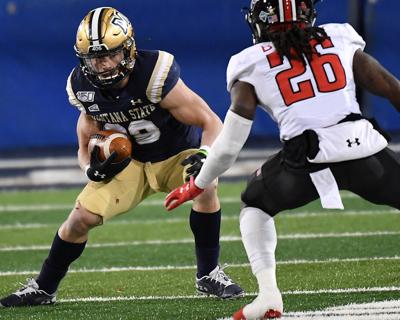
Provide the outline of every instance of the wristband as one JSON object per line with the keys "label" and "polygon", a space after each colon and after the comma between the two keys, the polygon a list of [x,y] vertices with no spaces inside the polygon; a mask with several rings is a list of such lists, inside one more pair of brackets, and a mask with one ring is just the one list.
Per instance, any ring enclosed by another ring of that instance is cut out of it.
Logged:
{"label": "wristband", "polygon": [[202,145],[199,149],[199,151],[197,152],[204,154],[206,156],[208,156],[208,152],[209,153],[211,149],[210,147],[206,145]]}
{"label": "wristband", "polygon": [[87,173],[89,168],[90,168],[90,164],[87,164],[84,168],[84,172],[87,178],[90,179]]}

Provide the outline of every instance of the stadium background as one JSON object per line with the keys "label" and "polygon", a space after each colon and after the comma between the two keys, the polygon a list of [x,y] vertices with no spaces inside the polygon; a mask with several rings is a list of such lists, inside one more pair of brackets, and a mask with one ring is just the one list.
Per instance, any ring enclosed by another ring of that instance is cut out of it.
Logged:
{"label": "stadium background", "polygon": [[[2,119],[2,134],[0,140],[0,192],[0,209],[0,297],[15,291],[26,276],[35,276],[47,254],[55,231],[68,215],[76,197],[86,179],[77,164],[75,124],[78,112],[69,106],[64,88],[67,76],[77,61],[74,55],[73,46],[77,26],[84,15],[93,7],[111,5],[126,13],[136,28],[138,45],[142,48],[167,50],[173,53],[181,65],[183,79],[207,100],[222,118],[230,101],[225,89],[225,70],[230,56],[251,44],[251,37],[240,10],[250,0],[109,0],[1,0],[0,5],[0,71],[0,107]],[[240,239],[238,215],[240,208],[240,193],[244,186],[243,176],[254,170],[271,150],[271,141],[278,141],[276,127],[266,116],[258,116],[251,136],[261,149],[247,149],[239,157],[239,164],[225,174],[238,177],[240,182],[220,184],[219,193],[223,209],[223,220],[221,234],[221,262],[229,264],[228,274],[245,288],[247,295],[243,300],[223,301],[208,298],[200,299],[195,295],[193,281],[195,266],[192,235],[187,220],[189,207],[185,206],[168,215],[162,207],[163,193],[148,199],[130,214],[123,215],[92,231],[89,244],[82,257],[72,265],[69,274],[61,285],[57,304],[53,307],[26,308],[1,310],[0,319],[63,319],[138,319],[145,320],[164,319],[187,320],[222,319],[255,297],[257,286]],[[349,193],[342,193],[346,211],[322,210],[318,200],[303,208],[280,214],[275,220],[278,232],[277,264],[278,282],[284,295],[285,313],[292,319],[307,319],[322,312],[331,319],[341,314],[343,319],[399,319],[400,288],[399,263],[400,218],[398,211],[384,206],[375,206]],[[319,22],[351,22],[368,41],[367,51],[373,53],[387,68],[400,78],[398,13],[400,6],[399,0],[324,0],[319,6]],[[366,113],[376,116],[382,125],[393,132],[399,131],[399,115],[384,100],[362,95]],[[386,300],[386,308],[371,303]],[[343,310],[342,304],[350,304],[350,311]],[[370,303],[363,306],[353,304],[362,302]]]}
{"label": "stadium background", "polygon": [[[0,155],[8,156],[17,150],[42,147],[76,147],[75,123],[79,113],[68,104],[64,86],[68,75],[77,62],[73,49],[77,26],[84,15],[92,8],[107,5],[116,7],[130,18],[136,31],[136,40],[139,48],[165,50],[174,54],[182,69],[182,77],[187,84],[205,98],[222,119],[230,102],[225,87],[225,72],[230,56],[251,44],[251,36],[240,9],[248,4],[249,0],[204,0],[200,1],[164,0],[107,1],[91,0],[15,0],[0,2],[0,18],[3,33],[0,39],[0,97],[2,121],[2,136],[0,140]],[[397,20],[400,4],[397,0],[326,0],[318,4],[319,12],[318,23],[335,22],[349,22],[361,32],[368,43],[367,51],[371,53],[399,78],[400,66],[398,59],[400,31]],[[366,113],[376,117],[383,127],[393,132],[400,131],[399,115],[383,99],[363,95],[363,105]],[[251,137],[277,138],[277,128],[266,116],[257,116]]]}

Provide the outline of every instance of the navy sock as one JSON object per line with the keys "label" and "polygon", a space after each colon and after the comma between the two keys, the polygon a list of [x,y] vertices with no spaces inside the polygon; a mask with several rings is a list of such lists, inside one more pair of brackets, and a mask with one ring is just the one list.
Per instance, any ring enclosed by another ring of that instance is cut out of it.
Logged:
{"label": "navy sock", "polygon": [[221,209],[214,213],[200,213],[192,209],[190,216],[190,226],[194,235],[197,261],[197,277],[199,278],[210,273],[218,264],[219,252],[220,248],[219,243],[221,216]]}
{"label": "navy sock", "polygon": [[65,241],[60,238],[57,232],[54,238],[48,257],[44,262],[39,275],[36,280],[40,289],[45,291],[50,294],[56,292],[59,284],[67,272],[70,264],[80,256],[85,248],[86,242],[82,243],[70,243]]}

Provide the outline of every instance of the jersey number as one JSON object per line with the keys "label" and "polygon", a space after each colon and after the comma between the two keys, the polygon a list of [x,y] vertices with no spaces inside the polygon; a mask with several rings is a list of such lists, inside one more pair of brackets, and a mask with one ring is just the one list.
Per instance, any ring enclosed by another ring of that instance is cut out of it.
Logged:
{"label": "jersey number", "polygon": [[128,131],[122,126],[118,124],[108,124],[108,123],[104,126],[105,130],[114,130],[128,134],[132,136],[139,145],[149,144],[158,141],[160,137],[161,133],[159,129],[153,122],[146,120],[136,120],[138,121],[133,121],[129,124]]}
{"label": "jersey number", "polygon": [[[321,54],[316,51],[317,41],[312,39],[311,44],[316,53],[313,55],[313,59],[308,62],[314,78],[318,91],[324,93],[336,91],[344,88],[347,85],[345,71],[338,55],[329,53]],[[293,59],[289,61],[291,68],[280,72],[276,76],[277,83],[286,106],[290,106],[294,103],[311,98],[315,97],[315,91],[311,79],[306,79],[297,83],[298,89],[293,88],[292,79],[300,76],[306,73],[306,66],[299,60]],[[266,56],[271,68],[277,67],[283,65],[283,60],[276,51]],[[326,39],[320,44],[323,49],[335,47],[330,39]]]}

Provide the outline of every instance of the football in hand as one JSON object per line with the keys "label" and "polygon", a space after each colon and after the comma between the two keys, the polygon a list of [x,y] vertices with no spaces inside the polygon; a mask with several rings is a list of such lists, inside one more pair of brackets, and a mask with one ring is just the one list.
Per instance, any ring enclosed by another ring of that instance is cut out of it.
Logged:
{"label": "football in hand", "polygon": [[124,134],[116,131],[108,130],[104,130],[96,133],[91,136],[89,141],[88,148],[89,153],[91,153],[95,145],[99,147],[99,160],[103,161],[111,155],[115,150],[118,154],[114,161],[114,162],[118,162],[123,160],[130,156],[132,149],[132,145],[128,137]]}

